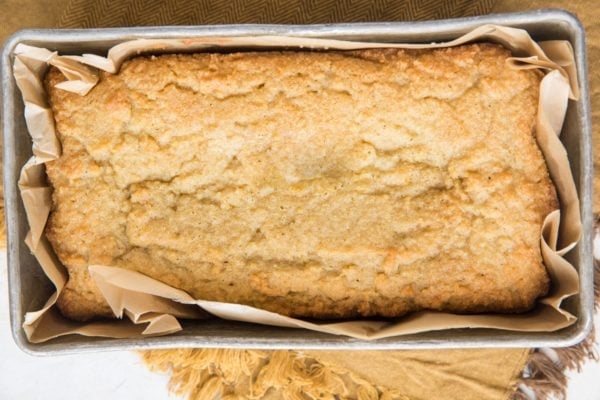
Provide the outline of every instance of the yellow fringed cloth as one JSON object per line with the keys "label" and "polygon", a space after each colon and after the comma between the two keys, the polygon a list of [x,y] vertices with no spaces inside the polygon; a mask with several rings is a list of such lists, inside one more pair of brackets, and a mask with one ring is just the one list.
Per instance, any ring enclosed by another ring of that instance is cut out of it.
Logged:
{"label": "yellow fringed cloth", "polygon": [[512,384],[520,374],[529,352],[521,349],[509,350],[485,349],[475,350],[419,351],[310,351],[306,352],[210,349],[178,349],[174,350],[153,350],[140,353],[147,366],[153,371],[170,374],[170,391],[193,400],[212,399],[284,399],[303,400],[310,399],[403,400],[434,399],[493,400],[508,399],[514,391]]}
{"label": "yellow fringed cloth", "polygon": [[187,396],[191,399],[288,399],[299,400],[314,399],[333,400],[337,398],[373,400],[410,400],[398,390],[377,386],[345,368],[332,365],[326,365],[312,357],[307,357],[298,352],[286,351],[233,350],[217,349],[178,349],[147,351],[142,353],[142,357],[151,370],[171,374],[169,391],[181,396]]}

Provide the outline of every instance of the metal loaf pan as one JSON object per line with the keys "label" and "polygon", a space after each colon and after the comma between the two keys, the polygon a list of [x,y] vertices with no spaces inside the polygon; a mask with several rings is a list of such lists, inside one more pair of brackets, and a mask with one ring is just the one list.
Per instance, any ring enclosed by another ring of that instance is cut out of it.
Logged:
{"label": "metal loaf pan", "polygon": [[[592,222],[592,176],[593,172],[589,101],[588,96],[584,31],[581,24],[572,14],[559,10],[540,10],[530,12],[492,15],[461,19],[420,22],[360,23],[314,25],[247,25],[151,27],[75,30],[26,30],[15,33],[6,43],[2,56],[3,121],[4,149],[4,187],[8,242],[8,261],[11,327],[16,342],[26,352],[43,355],[89,351],[189,347],[324,349],[398,349],[569,346],[582,340],[591,330],[593,295]],[[581,211],[584,225],[582,241],[569,254],[568,259],[578,268],[581,280],[581,292],[568,301],[567,308],[579,318],[576,324],[560,331],[544,333],[525,333],[479,329],[465,329],[424,333],[371,341],[365,341],[296,329],[290,329],[219,320],[196,322],[183,321],[184,331],[169,336],[140,339],[117,339],[95,338],[71,335],[40,344],[28,343],[21,326],[26,312],[39,309],[54,290],[24,243],[28,225],[17,186],[20,169],[31,155],[31,141],[26,129],[22,99],[12,76],[12,52],[18,43],[44,47],[66,54],[96,53],[104,54],[108,48],[123,41],[138,38],[167,38],[209,36],[270,35],[285,35],[387,42],[426,42],[452,39],[480,25],[489,23],[500,24],[525,29],[537,40],[561,39],[570,41],[575,51],[582,99],[570,103],[561,139],[567,149],[581,202]]]}

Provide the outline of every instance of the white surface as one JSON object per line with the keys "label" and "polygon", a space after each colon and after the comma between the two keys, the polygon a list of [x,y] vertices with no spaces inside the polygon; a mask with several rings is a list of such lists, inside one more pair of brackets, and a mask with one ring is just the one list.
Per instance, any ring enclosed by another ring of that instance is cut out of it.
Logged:
{"label": "white surface", "polygon": [[[0,252],[0,400],[78,400],[82,399],[89,400],[127,400],[176,399],[168,395],[167,388],[167,376],[149,372],[134,352],[114,352],[52,357],[34,357],[26,354],[18,349],[11,336],[8,315],[8,303],[5,252]],[[569,381],[568,400],[600,400],[600,362],[587,362],[581,373],[569,372]],[[599,320],[597,313],[596,323],[597,331],[600,331]]]}

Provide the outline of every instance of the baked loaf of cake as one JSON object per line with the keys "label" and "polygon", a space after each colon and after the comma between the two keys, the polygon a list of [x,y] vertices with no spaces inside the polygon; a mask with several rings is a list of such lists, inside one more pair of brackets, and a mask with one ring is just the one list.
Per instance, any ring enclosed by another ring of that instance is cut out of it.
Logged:
{"label": "baked loaf of cake", "polygon": [[88,265],[109,265],[138,271],[201,299],[241,303],[296,317],[345,318],[374,316],[395,317],[416,310],[440,310],[459,313],[516,312],[528,309],[548,290],[549,281],[540,253],[539,238],[543,218],[558,206],[555,191],[536,141],[534,129],[541,73],[530,70],[514,70],[505,63],[510,53],[499,45],[477,44],[445,49],[414,51],[387,49],[341,52],[252,52],[229,54],[196,54],[137,57],[125,62],[117,75],[102,73],[99,84],[85,97],[54,88],[64,78],[56,69],[48,72],[46,82],[63,156],[46,165],[53,192],[53,208],[45,231],[56,253],[69,272],[69,281],[57,304],[66,316],[79,320],[113,315],[87,271]]}

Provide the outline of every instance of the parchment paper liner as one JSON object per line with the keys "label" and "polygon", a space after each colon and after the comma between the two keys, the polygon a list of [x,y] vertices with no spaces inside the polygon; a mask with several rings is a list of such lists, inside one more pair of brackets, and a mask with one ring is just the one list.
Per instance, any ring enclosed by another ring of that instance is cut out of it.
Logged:
{"label": "parchment paper liner", "polygon": [[[107,57],[89,54],[78,56],[60,56],[46,49],[20,45],[15,50],[14,75],[25,101],[25,117],[33,142],[33,156],[22,169],[19,185],[30,227],[26,242],[57,290],[41,310],[27,313],[23,327],[30,342],[36,343],[69,334],[123,338],[168,334],[182,329],[176,318],[207,318],[209,313],[220,318],[286,327],[296,327],[362,339],[374,339],[442,329],[474,327],[524,331],[555,331],[575,323],[576,317],[561,308],[562,300],[579,292],[578,272],[562,256],[576,245],[581,235],[581,221],[577,194],[566,152],[559,139],[569,99],[577,100],[579,96],[577,77],[572,48],[567,41],[534,42],[526,31],[494,25],[483,25],[453,41],[423,45],[357,42],[323,39],[270,36],[247,37],[132,40],[117,45],[109,50]],[[52,113],[48,106],[42,80],[48,65],[55,65],[69,78],[58,87],[84,96],[98,81],[98,68],[114,74],[126,58],[143,53],[188,52],[222,48],[356,49],[389,47],[410,48],[429,48],[454,46],[473,41],[490,41],[499,43],[510,49],[514,55],[506,61],[514,68],[538,68],[546,73],[541,83],[536,135],[560,199],[561,208],[548,215],[544,221],[540,240],[542,255],[552,281],[551,291],[532,312],[513,315],[488,314],[474,315],[459,315],[436,312],[417,312],[394,321],[373,321],[362,320],[332,323],[313,323],[242,305],[194,299],[184,292],[166,285],[137,272],[108,266],[89,265],[90,273],[118,319],[86,323],[73,322],[61,316],[54,303],[68,279],[65,269],[56,258],[43,232],[51,206],[51,189],[46,180],[43,164],[60,156],[60,144],[55,134]]]}

